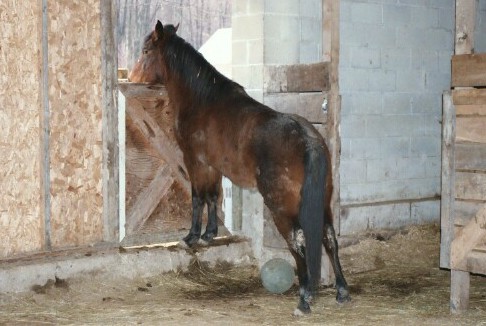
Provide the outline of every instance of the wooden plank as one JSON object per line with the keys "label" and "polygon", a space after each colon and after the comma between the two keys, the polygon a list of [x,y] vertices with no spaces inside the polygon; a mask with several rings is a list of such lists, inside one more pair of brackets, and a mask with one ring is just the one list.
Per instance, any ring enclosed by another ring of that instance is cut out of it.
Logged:
{"label": "wooden plank", "polygon": [[486,172],[486,144],[476,143],[456,143],[455,156],[455,166],[456,170],[466,171],[465,170],[471,171],[475,171]]}
{"label": "wooden plank", "polygon": [[467,264],[467,255],[477,246],[483,243],[483,242],[486,237],[486,205],[483,206],[476,215],[462,230],[461,229],[451,245],[451,268],[456,270],[469,271]]}
{"label": "wooden plank", "polygon": [[468,54],[473,52],[474,46],[474,36],[476,17],[476,12],[477,0],[456,0],[456,14],[455,45],[455,54]]}
{"label": "wooden plank", "polygon": [[455,270],[451,270],[451,284],[450,305],[451,313],[455,314],[464,312],[467,310],[469,303],[470,273],[468,272],[461,271]]}
{"label": "wooden plank", "polygon": [[440,267],[445,268],[450,268],[450,246],[454,236],[454,225],[455,177],[455,169],[454,164],[455,148],[454,144],[455,134],[455,110],[452,101],[451,92],[445,92],[443,95],[442,144],[442,150],[441,199],[441,237],[440,260]]}
{"label": "wooden plank", "polygon": [[462,105],[485,105],[486,101],[486,89],[479,89],[472,88],[468,89],[457,89],[453,90],[453,102],[455,106]]}
{"label": "wooden plank", "polygon": [[126,98],[168,98],[168,94],[166,89],[164,85],[158,84],[153,85],[140,83],[122,82],[118,83],[119,89]]}
{"label": "wooden plank", "polygon": [[486,103],[482,104],[462,105],[457,105],[456,108],[456,116],[486,116]]}
{"label": "wooden plank", "polygon": [[322,63],[308,64],[303,64],[275,66],[265,66],[265,91],[268,93],[295,92],[320,92],[329,90],[329,63],[321,62]]}
{"label": "wooden plank", "polygon": [[452,57],[452,74],[451,83],[453,87],[463,87],[472,86],[470,87],[486,86],[486,52],[481,54],[470,54],[456,55]]}
{"label": "wooden plank", "polygon": [[119,170],[119,145],[117,98],[117,58],[112,54],[117,53],[117,47],[115,34],[117,18],[117,1],[102,1],[100,5],[101,15],[101,51],[102,57],[101,62],[102,88],[101,92],[102,96],[102,137],[103,143],[102,150],[103,156],[102,160],[103,208],[102,218],[103,222],[103,240],[107,242],[117,241],[119,237],[119,191],[120,187]]}
{"label": "wooden plank", "polygon": [[187,172],[183,163],[183,155],[177,144],[170,140],[154,119],[147,113],[139,102],[131,100],[127,102],[126,110],[127,114],[127,118],[133,122],[148,141],[148,145],[156,151],[172,169],[175,178],[186,191],[189,195],[191,192],[191,188]]}
{"label": "wooden plank", "polygon": [[472,218],[474,218],[480,209],[486,202],[486,201],[470,201],[456,200],[454,208],[455,217],[454,224],[456,226],[464,226],[468,224]]}
{"label": "wooden plank", "polygon": [[476,117],[466,117],[456,117],[456,141],[481,143],[486,144],[486,116]]}
{"label": "wooden plank", "polygon": [[473,200],[482,201],[486,200],[486,174],[483,173],[465,172],[456,171],[455,183],[455,187],[456,199],[469,200]]}
{"label": "wooden plank", "polygon": [[467,268],[470,273],[472,273],[486,275],[486,248],[482,247],[481,248],[475,249],[470,252],[467,257]]}
{"label": "wooden plank", "polygon": [[155,176],[150,183],[137,197],[136,201],[129,209],[127,213],[125,229],[127,234],[131,234],[139,229],[150,216],[157,206],[162,198],[169,189],[174,180],[172,177],[170,169],[166,164],[160,169],[158,170]]}
{"label": "wooden plank", "polygon": [[325,123],[327,119],[327,115],[322,108],[323,103],[327,96],[327,93],[318,92],[314,93],[282,93],[264,94],[264,104],[278,111],[291,114],[297,114],[307,119],[312,123]]}

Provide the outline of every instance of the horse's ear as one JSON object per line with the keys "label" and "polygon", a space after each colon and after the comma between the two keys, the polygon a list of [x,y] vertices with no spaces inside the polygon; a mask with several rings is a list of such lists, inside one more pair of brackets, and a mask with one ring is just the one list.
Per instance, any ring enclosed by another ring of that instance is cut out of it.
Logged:
{"label": "horse's ear", "polygon": [[163,27],[162,23],[158,20],[156,25],[155,28],[154,34],[155,38],[155,41],[161,38],[162,38],[163,34]]}
{"label": "horse's ear", "polygon": [[175,31],[176,33],[179,27],[180,23],[178,23],[175,27]]}

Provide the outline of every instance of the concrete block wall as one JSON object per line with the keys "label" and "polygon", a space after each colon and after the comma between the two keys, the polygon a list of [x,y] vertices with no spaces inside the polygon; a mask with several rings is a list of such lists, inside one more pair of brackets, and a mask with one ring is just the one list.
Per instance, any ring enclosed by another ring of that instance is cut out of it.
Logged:
{"label": "concrete block wall", "polygon": [[476,22],[475,33],[475,53],[482,53],[486,52],[486,0],[479,0],[477,8]]}
{"label": "concrete block wall", "polygon": [[443,91],[450,88],[450,61],[454,45],[454,0],[422,1],[398,0],[341,0],[340,16],[340,59],[339,74],[342,99],[341,116],[341,143],[342,151],[340,171],[341,181],[341,217],[340,234],[347,234],[375,227],[394,227],[439,219],[439,207],[441,152],[441,98]]}

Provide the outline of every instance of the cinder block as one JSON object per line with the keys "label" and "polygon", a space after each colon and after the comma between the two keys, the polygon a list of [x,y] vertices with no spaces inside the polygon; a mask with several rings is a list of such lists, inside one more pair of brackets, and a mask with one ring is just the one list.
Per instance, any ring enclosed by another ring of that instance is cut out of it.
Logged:
{"label": "cinder block", "polygon": [[341,108],[342,106],[342,115],[350,114],[357,115],[370,115],[381,114],[383,105],[382,100],[383,96],[381,92],[354,92],[342,97]]}
{"label": "cinder block", "polygon": [[387,156],[393,158],[402,158],[409,157],[410,153],[410,137],[387,137],[382,139],[382,145],[381,143],[382,151],[382,155]]}
{"label": "cinder block", "polygon": [[350,155],[352,159],[378,159],[382,157],[381,138],[351,138],[351,151]]}
{"label": "cinder block", "polygon": [[293,46],[298,46],[301,37],[300,32],[300,20],[298,16],[293,17],[282,15],[272,15],[266,14],[264,21],[264,34],[265,40],[277,40],[286,41],[288,44],[284,49],[280,48],[280,51],[285,51]]}
{"label": "cinder block", "polygon": [[369,71],[369,91],[379,91],[388,92],[396,90],[396,72],[391,70],[374,69]]}
{"label": "cinder block", "polygon": [[380,116],[368,116],[366,119],[366,137],[393,137],[416,136],[424,135],[424,129],[423,120],[414,116],[392,115],[382,115]]}
{"label": "cinder block", "polygon": [[411,114],[412,110],[412,94],[406,93],[388,92],[383,95],[383,112],[386,114],[397,114],[404,115]]}
{"label": "cinder block", "polygon": [[407,48],[382,48],[381,52],[382,52],[381,56],[382,68],[385,69],[399,70],[402,69],[410,69],[411,65],[411,49]]}
{"label": "cinder block", "polygon": [[[307,0],[305,1],[300,1],[300,15],[301,17],[310,18],[315,18],[319,20],[321,20],[322,16],[322,1],[320,0]],[[342,7],[339,9],[342,10]]]}
{"label": "cinder block", "polygon": [[413,114],[439,114],[442,109],[442,99],[440,94],[436,93],[417,93],[419,94],[414,94],[410,97],[412,105],[412,110]]}
{"label": "cinder block", "polygon": [[354,68],[362,68],[369,69],[378,68],[381,66],[381,62],[380,49],[375,48],[363,47],[352,47],[351,50],[351,66]]}
{"label": "cinder block", "polygon": [[264,62],[269,65],[276,64],[294,64],[299,63],[300,53],[300,46],[296,43],[290,46],[288,41],[278,40],[269,40],[267,39],[264,44]]}
{"label": "cinder block", "polygon": [[430,201],[413,202],[411,205],[411,224],[417,224],[436,223],[440,222],[440,200],[432,200]]}
{"label": "cinder block", "polygon": [[232,64],[237,65],[245,65],[249,63],[248,52],[247,47],[249,42],[245,41],[233,41],[232,44]]}
{"label": "cinder block", "polygon": [[382,5],[378,4],[368,3],[354,3],[351,9],[351,21],[354,22],[373,24],[383,24],[383,10]]}
{"label": "cinder block", "polygon": [[[264,9],[266,13],[271,14],[286,14],[284,15],[294,14],[298,15],[300,11],[300,0],[264,0]],[[313,1],[308,1],[311,2]]]}
{"label": "cinder block", "polygon": [[370,25],[360,24],[362,25],[359,30],[359,34],[365,42],[365,44],[369,44],[374,47],[380,47],[384,48],[389,47],[402,47],[405,43],[399,38],[400,34],[393,33],[395,29],[394,27],[379,25]]}
{"label": "cinder block", "polygon": [[263,64],[264,62],[264,57],[263,46],[264,42],[262,38],[257,40],[252,40],[247,42],[248,48],[248,63],[251,64]]}
{"label": "cinder block", "polygon": [[411,140],[411,155],[416,156],[422,157],[431,156],[436,157],[440,156],[441,150],[441,139],[437,137],[427,136],[421,137],[413,137]]}
{"label": "cinder block", "polygon": [[233,41],[248,40],[263,39],[263,16],[259,14],[255,14],[251,15],[234,17],[232,21],[232,33]]}
{"label": "cinder block", "polygon": [[396,74],[396,87],[397,91],[406,92],[423,92],[425,87],[425,73],[421,70],[397,70]]}
{"label": "cinder block", "polygon": [[366,123],[364,118],[360,116],[356,116],[352,115],[354,116],[346,116],[346,118],[341,120],[341,133],[343,138],[352,138],[363,137],[364,134],[366,129]]}
{"label": "cinder block", "polygon": [[450,89],[451,87],[451,76],[450,72],[446,72],[430,71],[431,72],[426,72],[425,84],[425,88],[429,91],[435,92],[438,93],[442,93],[442,92]]}
{"label": "cinder block", "polygon": [[455,27],[455,12],[453,7],[451,8],[443,8],[439,9],[439,28],[442,28],[451,31],[453,31]]}
{"label": "cinder block", "polygon": [[426,28],[437,28],[439,25],[439,10],[435,8],[412,7],[412,22],[415,27]]}
{"label": "cinder block", "polygon": [[352,68],[342,68],[339,72],[340,74],[339,79],[339,83],[340,89],[343,93],[347,92],[362,91],[367,91],[369,88],[369,79],[368,70],[364,69]]}
{"label": "cinder block", "polygon": [[434,158],[430,158],[426,163],[426,176],[430,178],[440,178],[441,174],[441,157],[438,157]]}
{"label": "cinder block", "polygon": [[426,38],[427,42],[423,44],[426,47],[437,50],[448,50],[453,49],[454,43],[454,34],[450,31],[442,29],[428,29],[426,32]]}
{"label": "cinder block", "polygon": [[359,24],[355,23],[340,22],[340,43],[341,47],[346,46],[364,46],[368,45],[367,35],[366,28],[372,28],[374,25]]}
{"label": "cinder block", "polygon": [[424,124],[425,124],[424,131],[424,135],[430,136],[441,137],[442,130],[441,132],[442,125],[441,124],[442,118],[440,108],[436,114],[432,114],[423,116]]}
{"label": "cinder block", "polygon": [[300,21],[301,27],[301,36],[300,40],[306,42],[322,43],[322,21],[318,18],[313,18],[301,17]]}
{"label": "cinder block", "polygon": [[430,7],[437,8],[454,8],[455,4],[455,0],[429,0],[429,3]]}
{"label": "cinder block", "polygon": [[359,160],[353,159],[351,160],[341,160],[340,165],[340,180],[341,184],[361,183],[366,181],[366,160]]}
{"label": "cinder block", "polygon": [[320,43],[314,42],[301,42],[300,47],[299,63],[305,64],[310,63],[315,63],[320,61],[322,53],[322,49],[320,45]]}
{"label": "cinder block", "polygon": [[371,160],[368,162],[367,175],[367,182],[377,182],[421,178],[425,177],[425,168],[424,164],[419,164],[420,162],[411,158],[399,158],[386,156],[378,160]]}
{"label": "cinder block", "polygon": [[428,71],[438,71],[438,50],[423,49],[417,48],[412,50],[412,69],[422,69]]}
{"label": "cinder block", "polygon": [[411,7],[407,6],[394,4],[395,5],[383,5],[383,17],[384,25],[389,27],[391,30],[397,26],[402,25],[406,25],[408,26],[411,22]]}

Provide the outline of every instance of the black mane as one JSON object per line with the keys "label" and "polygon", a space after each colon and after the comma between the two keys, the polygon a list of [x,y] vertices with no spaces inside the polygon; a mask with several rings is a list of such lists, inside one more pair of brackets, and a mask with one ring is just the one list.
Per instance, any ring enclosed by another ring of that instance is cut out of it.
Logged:
{"label": "black mane", "polygon": [[176,77],[181,80],[190,91],[193,98],[201,104],[207,104],[230,94],[234,91],[240,93],[243,91],[243,87],[229,79],[216,70],[202,55],[187,42],[176,34],[172,34],[163,46],[162,54],[172,78]]}

